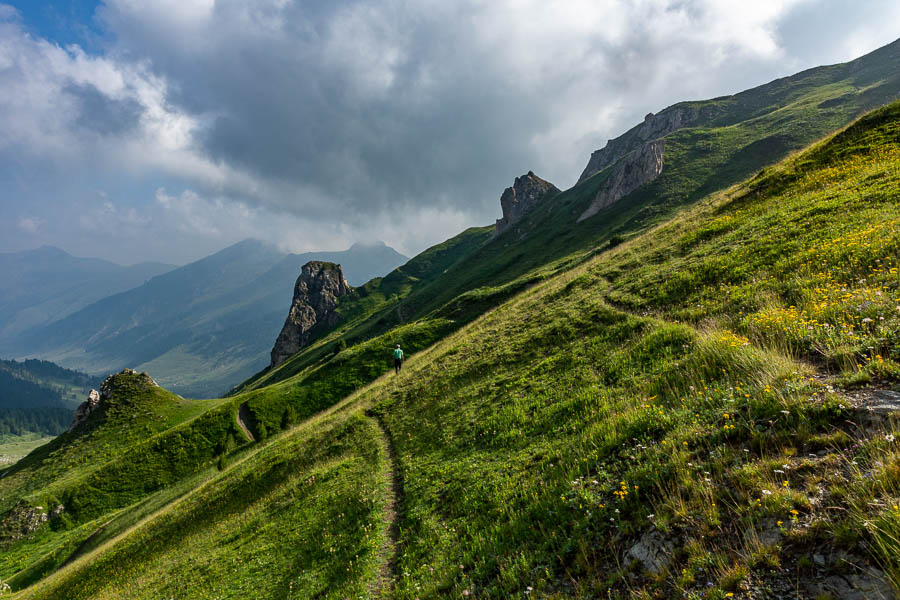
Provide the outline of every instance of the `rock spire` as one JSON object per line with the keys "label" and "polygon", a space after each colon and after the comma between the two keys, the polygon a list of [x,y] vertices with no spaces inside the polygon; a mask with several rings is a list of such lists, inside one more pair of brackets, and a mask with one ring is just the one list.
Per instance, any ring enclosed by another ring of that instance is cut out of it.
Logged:
{"label": "rock spire", "polygon": [[335,311],[340,297],[351,292],[353,288],[346,282],[340,265],[321,261],[310,261],[304,265],[294,287],[293,298],[288,316],[271,352],[271,366],[278,366],[309,343],[315,334],[324,328],[331,327],[337,323],[339,316]]}

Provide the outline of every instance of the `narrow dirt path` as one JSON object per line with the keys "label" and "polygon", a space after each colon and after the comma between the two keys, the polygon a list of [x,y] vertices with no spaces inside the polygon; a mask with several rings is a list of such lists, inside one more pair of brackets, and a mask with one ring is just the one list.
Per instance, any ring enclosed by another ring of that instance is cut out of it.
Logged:
{"label": "narrow dirt path", "polygon": [[78,546],[60,566],[60,568],[66,566],[85,553],[97,537],[103,533],[108,525],[113,521],[111,519],[100,525],[97,529],[81,542]]}
{"label": "narrow dirt path", "polygon": [[253,417],[248,407],[246,401],[240,405],[240,406],[236,415],[236,419],[237,423],[249,441],[256,441],[250,427],[250,423],[253,421]]}
{"label": "narrow dirt path", "polygon": [[367,416],[374,422],[380,432],[379,440],[386,459],[386,463],[383,469],[383,484],[386,497],[384,512],[384,524],[382,535],[385,542],[379,549],[378,556],[379,571],[377,576],[369,586],[369,596],[373,598],[390,598],[396,578],[397,562],[399,551],[399,516],[403,495],[402,479],[398,471],[395,451],[391,437],[378,415],[368,412]]}

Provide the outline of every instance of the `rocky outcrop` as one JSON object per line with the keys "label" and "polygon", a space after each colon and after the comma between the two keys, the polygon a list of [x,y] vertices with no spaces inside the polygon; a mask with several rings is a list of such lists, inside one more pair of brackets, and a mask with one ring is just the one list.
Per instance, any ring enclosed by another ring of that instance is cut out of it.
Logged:
{"label": "rocky outcrop", "polygon": [[657,114],[648,113],[643,122],[617,138],[608,141],[605,147],[592,153],[588,163],[577,183],[581,183],[595,174],[614,164],[646,143],[663,137],[679,129],[690,126],[713,117],[719,109],[714,105],[685,103],[670,107]]}
{"label": "rocky outcrop", "polygon": [[580,222],[594,215],[601,210],[611,205],[641,186],[654,180],[662,171],[664,163],[664,141],[660,139],[642,145],[613,165],[606,180],[601,186],[590,205],[577,220]]}
{"label": "rocky outcrop", "polygon": [[650,113],[645,116],[644,121],[617,138],[608,141],[605,147],[592,153],[588,163],[578,180],[579,184],[605,170],[609,170],[606,180],[601,184],[590,206],[579,216],[578,223],[613,204],[640,187],[654,180],[662,171],[664,163],[664,137],[680,129],[704,123],[718,116],[722,109],[717,104],[703,103],[681,103],[668,108],[657,114]]}
{"label": "rocky outcrop", "polygon": [[100,406],[100,394],[96,389],[91,389],[87,400],[78,406],[73,417],[73,420],[68,431],[74,430],[79,425],[87,420],[89,416],[97,410]]}
{"label": "rocky outcrop", "polygon": [[304,265],[294,287],[292,304],[281,332],[277,338],[271,354],[271,366],[277,366],[308,344],[316,333],[337,323],[339,316],[334,310],[338,304],[338,298],[352,291],[351,286],[346,282],[340,265],[318,261],[311,261]]}
{"label": "rocky outcrop", "polygon": [[551,183],[540,178],[530,171],[528,173],[514,180],[514,185],[504,190],[500,200],[503,217],[497,220],[494,237],[498,236],[515,224],[535,208],[546,200],[558,194],[560,190]]}
{"label": "rocky outcrop", "polygon": [[116,379],[121,376],[131,376],[139,378],[139,384],[145,386],[158,387],[157,382],[145,372],[139,374],[133,369],[125,368],[120,373],[109,375],[103,382],[100,387],[100,391],[92,389],[89,393],[88,399],[80,405],[76,410],[69,431],[73,431],[83,423],[87,422],[93,414],[102,412],[108,400],[112,397],[116,383]]}
{"label": "rocky outcrop", "polygon": [[655,574],[660,573],[671,561],[674,545],[671,540],[666,539],[659,531],[654,528],[644,533],[638,542],[633,545],[627,552],[627,556],[640,562],[645,570]]}
{"label": "rocky outcrop", "polygon": [[59,516],[64,510],[63,505],[59,504],[48,514],[42,506],[31,506],[20,500],[5,516],[0,523],[0,541],[14,541],[28,536],[37,531],[50,520]]}

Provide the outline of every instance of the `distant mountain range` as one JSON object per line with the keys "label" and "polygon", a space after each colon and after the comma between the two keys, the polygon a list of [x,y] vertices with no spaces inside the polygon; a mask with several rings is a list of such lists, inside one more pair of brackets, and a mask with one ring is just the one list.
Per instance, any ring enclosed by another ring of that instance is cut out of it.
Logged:
{"label": "distant mountain range", "polygon": [[26,331],[58,320],[102,298],[136,287],[151,278],[169,271],[176,267],[167,264],[150,262],[125,267],[102,259],[75,257],[58,248],[45,246],[36,249],[13,253],[0,253],[0,340],[16,336]]}
{"label": "distant mountain range", "polygon": [[[268,352],[283,323],[294,284],[303,264],[313,259],[341,263],[351,285],[359,285],[406,262],[407,258],[384,244],[356,245],[345,251],[289,254],[258,240],[245,240],[203,259],[178,268],[156,265],[161,273],[145,281],[126,269],[152,270],[151,266],[120,267],[99,260],[109,273],[118,271],[131,285],[122,284],[110,294],[91,293],[90,302],[81,302],[76,310],[69,310],[54,319],[46,311],[35,326],[27,327],[19,316],[14,334],[0,336],[0,353],[8,356],[41,358],[94,374],[101,374],[127,367],[150,371],[161,384],[189,397],[217,395],[268,364]],[[29,272],[26,260],[20,260],[19,279],[24,284],[21,294],[42,306],[56,305],[42,296],[42,287],[48,280],[54,283],[50,293],[59,298],[71,298],[85,289],[93,289],[84,276],[68,288],[59,280],[52,257],[57,257],[60,265],[81,265],[80,261],[57,249],[44,248],[17,256],[45,256],[40,269]]]}

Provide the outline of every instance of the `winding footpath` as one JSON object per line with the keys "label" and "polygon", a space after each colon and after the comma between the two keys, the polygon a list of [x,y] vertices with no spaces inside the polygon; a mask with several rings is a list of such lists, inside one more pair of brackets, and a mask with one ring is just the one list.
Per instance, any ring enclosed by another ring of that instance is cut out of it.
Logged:
{"label": "winding footpath", "polygon": [[398,470],[395,451],[391,437],[378,415],[366,413],[379,430],[379,442],[386,462],[382,470],[384,499],[382,539],[386,541],[379,547],[377,561],[379,565],[378,574],[368,587],[369,596],[373,598],[390,598],[397,575],[397,563],[399,552],[399,513],[403,496],[402,479]]}
{"label": "winding footpath", "polygon": [[236,421],[239,426],[249,441],[254,442],[255,438],[250,428],[249,424],[252,420],[252,415],[250,412],[246,402],[243,402],[240,406],[236,414]]}

